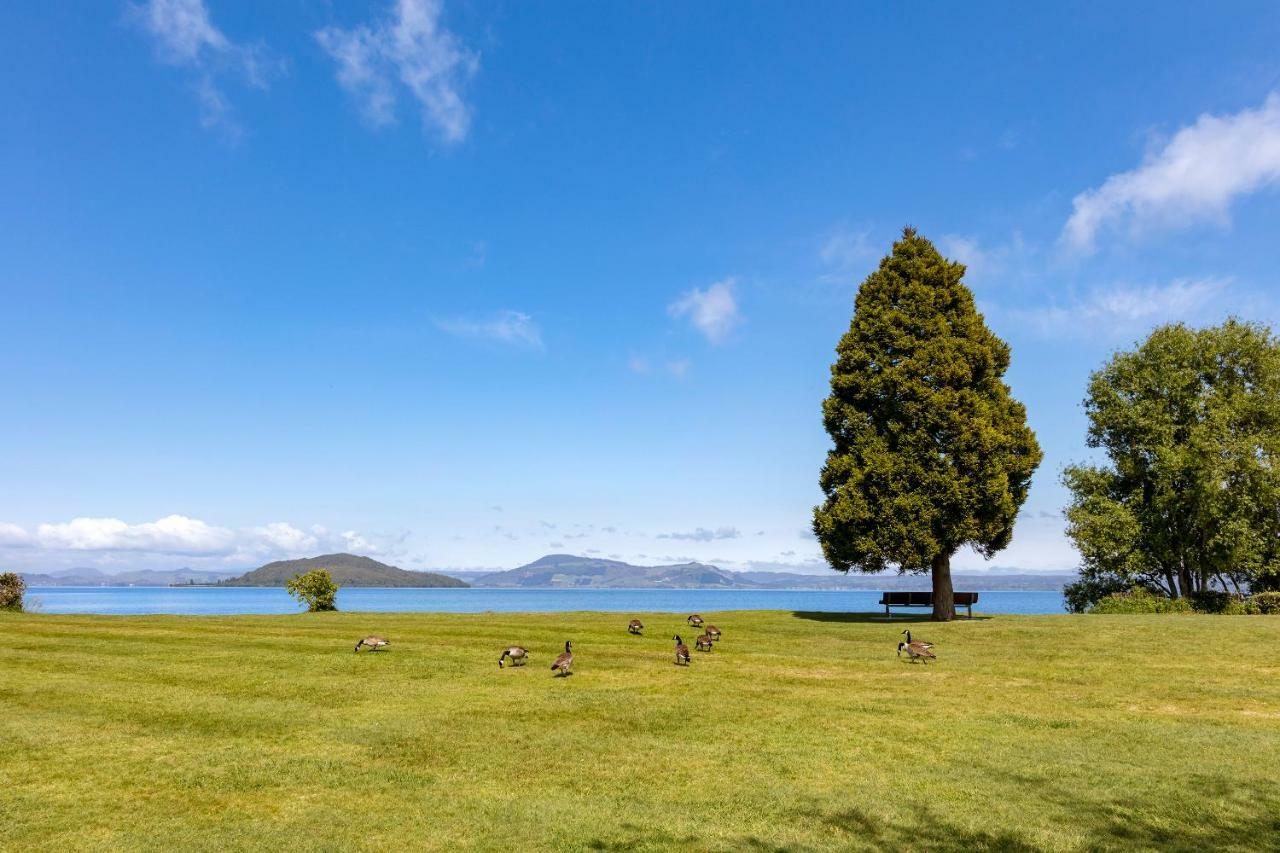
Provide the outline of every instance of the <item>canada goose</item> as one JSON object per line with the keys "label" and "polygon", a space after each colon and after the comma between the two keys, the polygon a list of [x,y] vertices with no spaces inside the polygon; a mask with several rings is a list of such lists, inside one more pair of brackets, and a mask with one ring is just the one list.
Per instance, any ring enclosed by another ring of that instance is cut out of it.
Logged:
{"label": "canada goose", "polygon": [[711,651],[713,644],[712,637],[708,634],[704,634],[696,638],[695,643],[696,648],[700,651]]}
{"label": "canada goose", "polygon": [[928,660],[936,660],[936,655],[931,651],[929,647],[922,643],[918,642],[899,642],[897,651],[899,658],[904,650],[906,650],[912,663],[918,660],[926,664]]}
{"label": "canada goose", "polygon": [[512,646],[503,650],[498,661],[499,668],[503,668],[504,659],[510,658],[513,666],[523,665],[527,660],[528,656],[528,652],[525,648],[518,646]]}
{"label": "canada goose", "polygon": [[358,641],[353,650],[358,653],[362,647],[368,647],[372,651],[377,651],[389,645],[389,640],[380,636],[370,635]]}
{"label": "canada goose", "polygon": [[[922,641],[913,641],[918,645],[929,649],[933,648],[934,644],[930,642]],[[902,632],[905,636],[907,645],[913,643],[911,633],[909,629]]]}
{"label": "canada goose", "polygon": [[688,624],[693,627],[701,627],[704,622],[703,618],[698,614],[691,614],[687,619]]}
{"label": "canada goose", "polygon": [[683,664],[687,665],[691,659],[690,651],[684,643],[679,635],[675,635],[673,638],[675,642],[675,660],[677,665]]}
{"label": "canada goose", "polygon": [[707,625],[704,632],[712,641],[718,641],[721,636],[721,631],[715,625]]}
{"label": "canada goose", "polygon": [[641,621],[637,619],[631,619],[628,625],[628,632],[634,635],[640,635],[644,627]]}
{"label": "canada goose", "polygon": [[551,670],[561,675],[569,675],[574,658],[571,649],[571,642],[566,640],[565,647],[565,651],[557,657],[551,666]]}

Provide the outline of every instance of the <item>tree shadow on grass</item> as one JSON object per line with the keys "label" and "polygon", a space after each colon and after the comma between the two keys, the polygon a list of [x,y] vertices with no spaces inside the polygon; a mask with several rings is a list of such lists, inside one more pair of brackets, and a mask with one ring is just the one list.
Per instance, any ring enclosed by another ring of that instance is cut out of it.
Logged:
{"label": "tree shadow on grass", "polygon": [[[837,612],[815,611],[792,611],[792,617],[811,621],[853,624],[883,624],[888,625],[899,624],[906,625],[927,623],[935,624],[928,613],[895,613],[891,620],[881,612]],[[989,616],[975,615],[972,620],[960,615],[955,621],[960,622],[990,620]]]}

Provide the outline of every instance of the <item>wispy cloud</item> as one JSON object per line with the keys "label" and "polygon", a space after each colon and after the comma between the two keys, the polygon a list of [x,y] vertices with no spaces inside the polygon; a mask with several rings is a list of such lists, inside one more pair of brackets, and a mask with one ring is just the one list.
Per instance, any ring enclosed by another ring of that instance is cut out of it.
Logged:
{"label": "wispy cloud", "polygon": [[311,555],[324,550],[347,550],[362,553],[378,553],[380,548],[355,530],[333,533],[318,525],[305,530],[284,522],[272,522],[258,526],[236,529],[211,524],[199,519],[173,513],[151,522],[131,523],[112,517],[77,517],[65,522],[40,523],[30,531],[12,523],[0,523],[0,548],[36,549],[49,552],[118,552],[243,560],[272,557]]}
{"label": "wispy cloud", "polygon": [[469,131],[471,113],[461,94],[462,87],[479,69],[479,56],[462,45],[458,38],[441,24],[443,4],[440,0],[398,0],[385,19],[348,29],[331,26],[315,32],[315,39],[337,64],[337,81],[360,105],[367,122],[377,127],[395,123],[398,81],[419,104],[424,129],[433,127],[446,143],[463,141]]}
{"label": "wispy cloud", "polygon": [[708,542],[716,540],[733,539],[739,538],[741,534],[737,527],[723,526],[713,530],[700,527],[688,532],[675,532],[659,534],[656,538],[663,539],[684,540],[704,542]]}
{"label": "wispy cloud", "polygon": [[1073,199],[1073,210],[1060,238],[1067,248],[1084,254],[1094,250],[1100,233],[1128,223],[1130,234],[1161,227],[1182,227],[1203,220],[1227,222],[1230,204],[1237,198],[1280,183],[1280,93],[1272,93],[1261,107],[1221,116],[1202,114],[1194,124],[1180,129],[1166,144],[1152,149],[1138,168],[1109,177],[1101,186],[1081,193]]}
{"label": "wispy cloud", "polygon": [[872,267],[882,253],[872,242],[870,228],[851,228],[841,224],[833,229],[823,240],[818,252],[818,260],[826,271],[819,276],[820,281],[831,283],[854,284],[872,271]]}
{"label": "wispy cloud", "polygon": [[1029,326],[1045,337],[1084,337],[1124,334],[1142,331],[1155,324],[1199,319],[1203,313],[1230,284],[1227,279],[1208,278],[1196,280],[1178,279],[1167,284],[1135,285],[1121,285],[1091,290],[1064,304],[1055,304],[1037,308],[1011,309],[1007,312],[1014,319]]}
{"label": "wispy cloud", "polygon": [[684,377],[692,366],[692,362],[686,358],[669,359],[664,361],[653,362],[647,357],[635,354],[631,354],[628,359],[628,369],[637,374],[646,375],[661,371],[678,378]]}
{"label": "wispy cloud", "polygon": [[530,315],[509,309],[490,319],[453,318],[435,320],[437,328],[449,334],[461,337],[484,339],[510,345],[541,350],[543,346],[540,328]]}
{"label": "wispy cloud", "polygon": [[243,132],[219,83],[220,78],[227,75],[239,76],[252,87],[265,89],[271,76],[283,69],[283,63],[271,58],[262,45],[235,43],[214,25],[204,0],[149,0],[141,5],[130,6],[130,18],[153,39],[158,59],[167,64],[188,69],[195,75],[193,87],[201,108],[201,122],[203,126],[221,131],[233,140],[238,139]]}
{"label": "wispy cloud", "polygon": [[736,279],[728,278],[712,284],[704,289],[692,288],[668,306],[669,315],[676,318],[685,318],[712,343],[717,344],[724,342],[728,336],[743,320],[735,296]]}

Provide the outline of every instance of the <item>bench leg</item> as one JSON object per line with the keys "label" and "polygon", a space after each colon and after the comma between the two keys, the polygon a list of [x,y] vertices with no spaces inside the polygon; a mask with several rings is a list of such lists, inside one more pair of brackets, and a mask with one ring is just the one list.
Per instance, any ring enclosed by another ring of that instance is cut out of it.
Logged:
{"label": "bench leg", "polygon": [[891,621],[892,617],[890,606],[886,603],[885,608],[886,617],[888,621]]}
{"label": "bench leg", "polygon": [[972,605],[971,603],[967,605],[967,618],[972,620]]}

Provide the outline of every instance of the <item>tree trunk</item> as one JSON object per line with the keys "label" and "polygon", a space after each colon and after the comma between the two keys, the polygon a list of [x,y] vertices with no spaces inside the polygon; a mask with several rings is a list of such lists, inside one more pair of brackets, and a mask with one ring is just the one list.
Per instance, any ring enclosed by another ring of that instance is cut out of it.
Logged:
{"label": "tree trunk", "polygon": [[950,621],[955,618],[954,595],[950,567],[950,554],[939,554],[932,559],[931,568],[933,603],[932,621]]}

